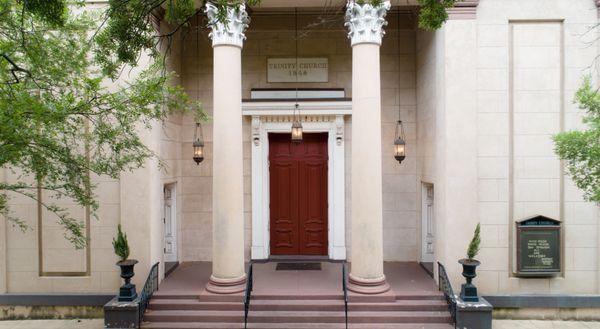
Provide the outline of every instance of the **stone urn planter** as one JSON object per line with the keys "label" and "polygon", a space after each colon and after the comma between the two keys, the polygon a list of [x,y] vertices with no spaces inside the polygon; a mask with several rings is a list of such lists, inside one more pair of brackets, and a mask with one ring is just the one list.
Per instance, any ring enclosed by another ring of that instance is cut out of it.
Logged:
{"label": "stone urn planter", "polygon": [[128,259],[120,261],[115,264],[120,267],[121,271],[120,277],[124,279],[125,284],[119,288],[118,302],[129,302],[134,301],[137,297],[136,289],[135,285],[130,282],[135,273],[134,272],[134,266],[139,262],[134,259]]}
{"label": "stone urn planter", "polygon": [[481,264],[478,260],[465,258],[458,261],[463,267],[462,275],[466,278],[466,283],[462,284],[461,289],[460,297],[463,301],[472,302],[478,302],[479,298],[477,294],[477,290],[476,286],[471,282],[476,276],[476,268]]}

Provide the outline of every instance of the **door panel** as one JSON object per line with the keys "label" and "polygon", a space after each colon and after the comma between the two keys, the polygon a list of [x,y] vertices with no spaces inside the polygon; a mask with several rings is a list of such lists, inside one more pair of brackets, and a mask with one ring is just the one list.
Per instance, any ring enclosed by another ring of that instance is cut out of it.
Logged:
{"label": "door panel", "polygon": [[327,134],[305,134],[301,144],[292,144],[290,134],[269,134],[270,189],[270,223],[271,255],[327,255],[327,235],[328,231],[327,218]]}
{"label": "door panel", "polygon": [[297,180],[297,164],[290,161],[283,161],[272,164],[271,169],[271,191],[277,191],[277,193],[272,193],[271,206],[271,232],[272,236],[271,243],[272,249],[278,250],[288,253],[297,253],[298,239],[298,232],[296,224],[297,220],[295,205],[292,201],[295,197],[292,190],[288,188],[293,182]]}

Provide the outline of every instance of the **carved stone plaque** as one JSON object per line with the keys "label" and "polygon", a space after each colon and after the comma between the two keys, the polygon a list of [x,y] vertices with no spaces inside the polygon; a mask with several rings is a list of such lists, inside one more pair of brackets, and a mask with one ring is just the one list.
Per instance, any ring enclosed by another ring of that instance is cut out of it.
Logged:
{"label": "carved stone plaque", "polygon": [[317,82],[324,83],[328,82],[328,71],[329,67],[328,62],[328,58],[268,58],[267,63],[267,83],[284,82],[290,83],[299,82]]}

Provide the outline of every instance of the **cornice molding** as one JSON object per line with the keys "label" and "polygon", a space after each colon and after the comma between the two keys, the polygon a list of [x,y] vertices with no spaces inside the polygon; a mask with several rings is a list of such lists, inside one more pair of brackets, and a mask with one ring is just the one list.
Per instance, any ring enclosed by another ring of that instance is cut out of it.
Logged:
{"label": "cornice molding", "polygon": [[349,29],[348,36],[351,41],[352,46],[363,43],[372,43],[381,45],[383,35],[385,34],[383,27],[388,24],[385,18],[388,11],[391,7],[390,1],[385,1],[380,5],[375,7],[367,3],[361,5],[352,0],[349,0],[346,7],[345,24]]}
{"label": "cornice molding", "polygon": [[447,9],[448,17],[449,20],[470,19],[476,19],[476,13],[477,7],[479,3],[479,0],[463,0],[458,2],[451,8]]}
{"label": "cornice molding", "polygon": [[242,48],[246,37],[244,33],[249,24],[250,20],[247,13],[245,4],[242,4],[237,8],[230,6],[227,7],[227,16],[226,20],[227,24],[224,24],[218,20],[218,8],[210,2],[207,1],[205,11],[209,20],[209,25],[211,29],[209,36],[212,39],[213,47],[220,45],[225,45],[236,46]]}

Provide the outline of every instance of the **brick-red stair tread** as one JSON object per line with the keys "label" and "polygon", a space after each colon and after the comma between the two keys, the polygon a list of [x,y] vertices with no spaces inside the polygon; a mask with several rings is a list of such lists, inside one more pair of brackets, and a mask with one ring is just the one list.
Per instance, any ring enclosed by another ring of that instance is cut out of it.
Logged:
{"label": "brick-red stair tread", "polygon": [[252,299],[255,300],[312,300],[310,301],[319,300],[343,300],[343,294],[341,293],[339,294],[334,294],[322,295],[318,294],[306,295],[292,295],[262,294],[252,294]]}
{"label": "brick-red stair tread", "polygon": [[[143,323],[141,329],[238,329],[243,328],[243,323],[212,323],[190,322],[184,323],[168,322],[162,323]],[[248,329],[345,329],[345,324],[341,323],[252,323],[248,323]],[[454,325],[435,323],[403,323],[401,324],[350,324],[349,329],[454,329]]]}
{"label": "brick-red stair tread", "polygon": [[243,310],[243,303],[239,302],[207,302],[201,301],[197,299],[152,299],[149,305],[149,309],[158,310],[239,310]]}

